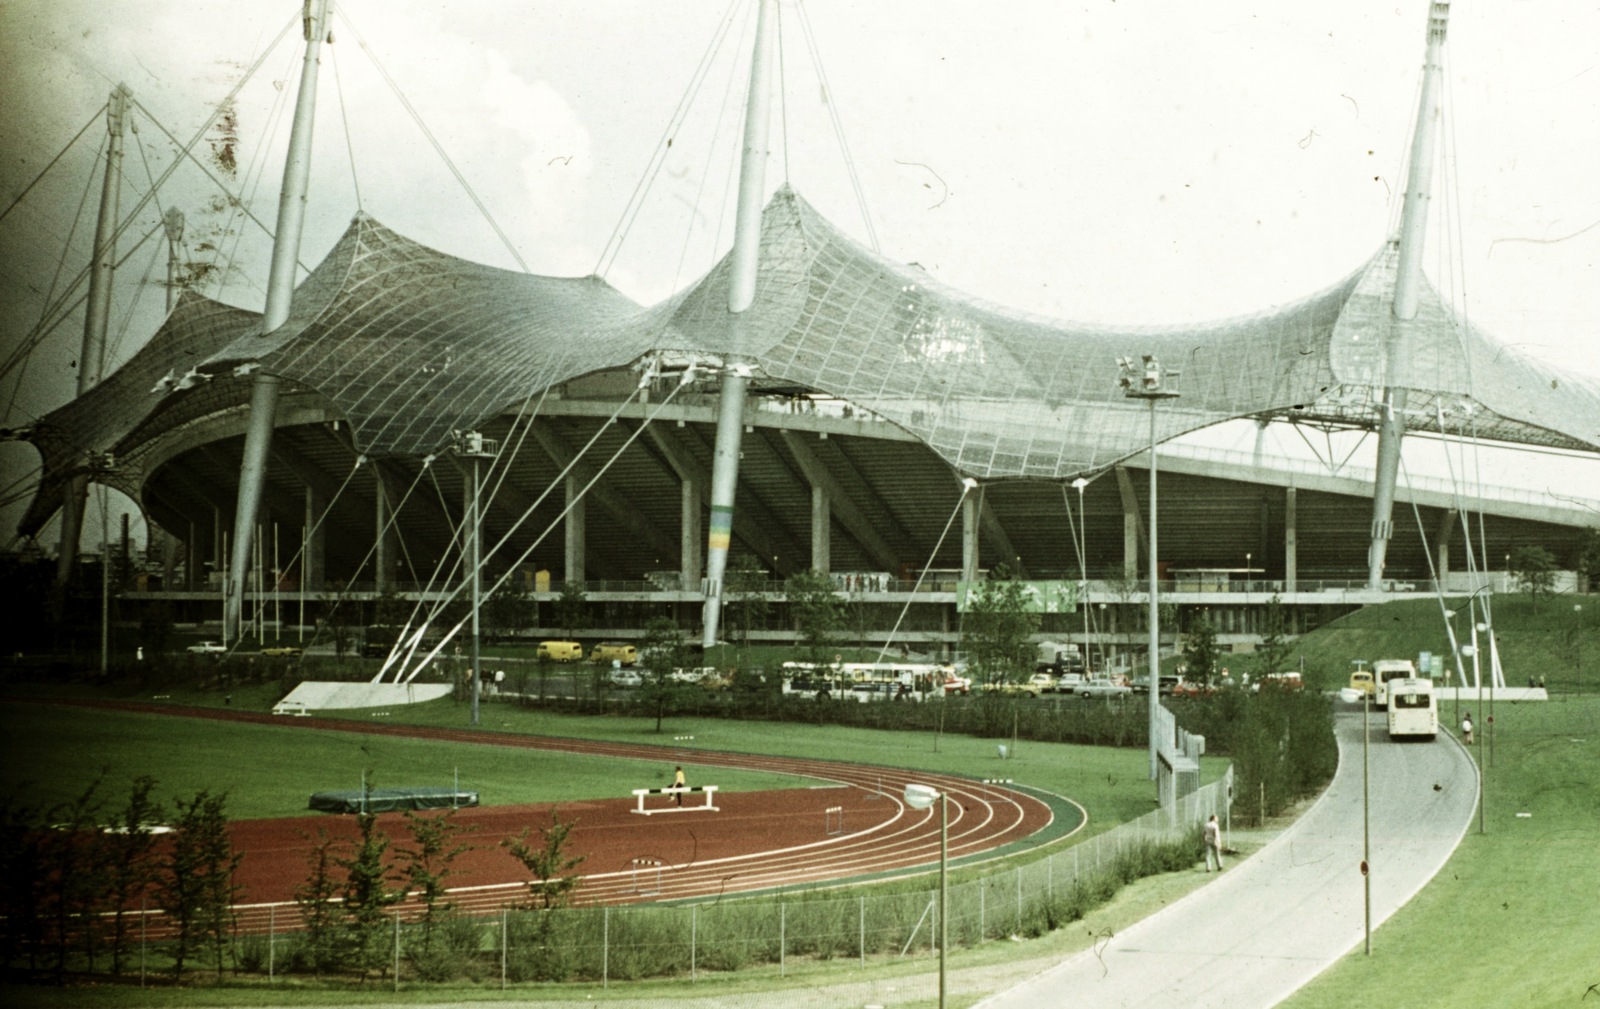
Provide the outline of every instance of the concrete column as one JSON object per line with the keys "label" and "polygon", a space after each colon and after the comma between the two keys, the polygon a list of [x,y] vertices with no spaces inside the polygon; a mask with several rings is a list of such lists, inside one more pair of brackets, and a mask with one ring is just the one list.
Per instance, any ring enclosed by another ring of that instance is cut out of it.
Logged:
{"label": "concrete column", "polygon": [[[224,515],[219,507],[213,506],[212,547],[209,557],[215,571],[221,573],[224,555],[223,544],[225,525]],[[203,588],[207,590],[211,589],[209,573],[202,571]]]}
{"label": "concrete column", "polygon": [[702,545],[701,528],[702,488],[694,479],[683,479],[681,483],[681,556],[680,565],[682,585],[686,591],[698,590],[702,575]]}
{"label": "concrete column", "polygon": [[375,537],[376,541],[375,558],[375,580],[377,590],[381,592],[395,585],[397,564],[394,524],[390,520],[392,512],[392,505],[384,481],[374,465],[375,485]]}
{"label": "concrete column", "polygon": [[204,571],[200,546],[200,530],[192,520],[188,526],[188,537],[185,555],[185,590],[196,591],[202,588],[201,582]]}
{"label": "concrete column", "polygon": [[1140,519],[1137,499],[1133,487],[1131,479],[1124,466],[1116,466],[1115,470],[1118,482],[1124,514],[1124,551],[1123,578],[1128,581],[1136,581],[1138,577],[1138,551],[1140,535]]}
{"label": "concrete column", "polygon": [[825,489],[819,485],[812,485],[811,536],[812,568],[822,574],[828,574],[831,570],[831,509],[828,495]]}
{"label": "concrete column", "polygon": [[1453,532],[1459,520],[1456,509],[1446,509],[1441,513],[1439,525],[1435,535],[1433,551],[1435,556],[1436,577],[1442,586],[1448,580],[1449,568],[1449,547]]}
{"label": "concrete column", "polygon": [[326,576],[325,565],[326,524],[323,519],[327,506],[326,498],[308,485],[305,489],[305,506],[304,527],[307,531],[304,556],[301,563],[301,578],[306,591],[319,592],[324,589]]}
{"label": "concrete column", "polygon": [[962,501],[962,580],[970,583],[977,581],[980,562],[979,534],[981,501],[979,495],[968,493]]}
{"label": "concrete column", "polygon": [[586,580],[585,565],[586,526],[585,501],[580,495],[583,486],[577,477],[569,475],[565,482],[566,502],[570,507],[565,520],[565,564],[564,581],[580,583]]}
{"label": "concrete column", "polygon": [[162,591],[171,591],[175,585],[176,563],[179,541],[177,537],[162,529]]}
{"label": "concrete column", "polygon": [[1296,488],[1290,486],[1286,489],[1285,510],[1285,592],[1297,592],[1297,545]]}

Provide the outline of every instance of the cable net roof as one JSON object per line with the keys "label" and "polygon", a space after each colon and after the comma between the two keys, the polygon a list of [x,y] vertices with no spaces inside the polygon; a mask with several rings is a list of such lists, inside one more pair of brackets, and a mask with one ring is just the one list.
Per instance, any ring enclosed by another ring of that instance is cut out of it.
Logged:
{"label": "cable net roof", "polygon": [[[81,452],[138,453],[140,445],[207,412],[236,407],[246,400],[248,383],[230,378],[231,366],[249,362],[323,398],[350,423],[356,446],[369,456],[429,455],[499,411],[576,377],[630,366],[652,350],[748,360],[764,378],[844,399],[906,429],[966,476],[1061,479],[1099,470],[1139,452],[1149,443],[1148,407],[1121,395],[1115,358],[1152,352],[1182,375],[1170,384],[1182,395],[1155,410],[1159,441],[1237,417],[1278,414],[1371,427],[1384,384],[1413,389],[1407,426],[1423,429],[1472,430],[1482,438],[1590,450],[1600,448],[1600,383],[1554,375],[1456,320],[1429,287],[1416,320],[1400,324],[1390,313],[1397,249],[1392,241],[1362,268],[1320,293],[1258,314],[1213,322],[1155,327],[1086,325],[1023,314],[946,287],[915,266],[891,262],[846,236],[785,186],[765,209],[755,303],[737,319],[725,310],[731,265],[726,258],[692,286],[656,306],[640,306],[598,278],[554,278],[499,270],[437,252],[360,213],[334,248],[297,290],[287,322],[269,335],[259,333],[260,316],[188,294],[149,345],[99,387],[42,419],[28,435],[45,454],[48,485]],[[194,390],[150,391],[162,375],[182,375],[196,363],[219,378]]]}

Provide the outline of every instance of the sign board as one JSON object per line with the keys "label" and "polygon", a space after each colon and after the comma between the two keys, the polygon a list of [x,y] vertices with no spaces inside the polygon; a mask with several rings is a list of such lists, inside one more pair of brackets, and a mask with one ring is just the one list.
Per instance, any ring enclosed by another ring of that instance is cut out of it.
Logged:
{"label": "sign board", "polygon": [[1079,592],[1079,583],[1068,581],[1030,581],[1014,583],[957,582],[958,612],[970,612],[971,596],[987,585],[1017,584],[1022,586],[1024,607],[1027,612],[1040,613],[1073,613],[1077,611]]}
{"label": "sign board", "polygon": [[1419,652],[1418,661],[1418,671],[1425,674],[1432,672],[1432,662],[1433,656],[1431,652]]}

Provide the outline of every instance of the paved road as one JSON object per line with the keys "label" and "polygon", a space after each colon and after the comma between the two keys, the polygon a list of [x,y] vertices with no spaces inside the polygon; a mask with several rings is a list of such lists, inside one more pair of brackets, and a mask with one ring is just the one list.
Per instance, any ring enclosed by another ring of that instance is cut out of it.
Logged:
{"label": "paved road", "polygon": [[[979,1004],[985,1009],[1040,1009],[1068,1004],[1078,1007],[1217,1007],[1261,1009],[1275,1005],[1363,941],[1364,901],[1359,866],[1362,854],[1362,716],[1358,711],[1335,716],[1341,764],[1329,791],[1294,826],[1249,860],[1233,863],[1220,879],[1120,934],[1099,950],[1085,952]],[[1405,903],[1442,867],[1475,815],[1475,766],[1458,745],[1443,736],[1433,743],[1390,743],[1382,715],[1373,714],[1369,724],[1374,928]]]}

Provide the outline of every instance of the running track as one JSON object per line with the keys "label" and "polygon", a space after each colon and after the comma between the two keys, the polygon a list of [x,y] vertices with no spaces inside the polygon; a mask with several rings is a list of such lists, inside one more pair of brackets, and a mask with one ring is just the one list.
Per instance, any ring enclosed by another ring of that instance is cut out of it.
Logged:
{"label": "running track", "polygon": [[[321,718],[296,718],[214,709],[107,702],[42,702],[318,731],[334,731],[694,764],[695,768],[731,767],[811,777],[830,787],[766,792],[717,794],[718,812],[685,811],[639,816],[632,797],[558,804],[562,820],[578,819],[570,850],[586,854],[580,901],[606,904],[705,897],[826,881],[936,865],[939,845],[938,806],[919,812],[902,804],[903,785],[914,781],[950,792],[950,859],[980,854],[1022,839],[1049,825],[1054,815],[1044,802],[1026,793],[951,776],[804,758],[771,756]],[[299,920],[291,891],[306,875],[304,832],[354,836],[353,817],[314,816],[237,822],[232,826],[235,849],[245,854],[238,876],[248,902],[238,906],[242,931],[264,931],[270,920],[280,929]],[[483,847],[460,858],[451,897],[463,911],[483,913],[526,900],[525,870],[495,843],[526,828],[548,825],[552,805],[478,807],[457,813],[457,820],[479,827],[468,840]],[[845,834],[827,835],[823,812],[828,807],[843,807]],[[380,815],[380,827],[396,840],[405,833],[400,813]],[[634,870],[634,858],[660,860],[659,886],[653,865]],[[702,795],[685,796],[685,807],[704,801]],[[648,800],[649,809],[666,805],[659,795]]]}

